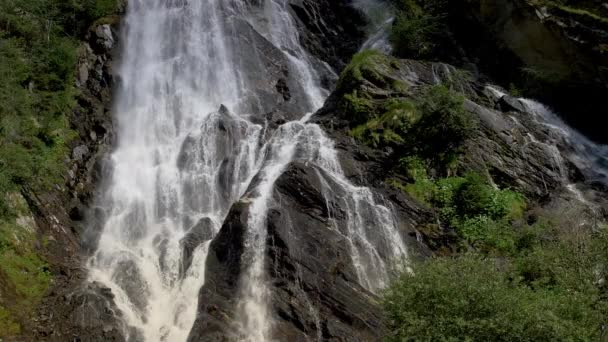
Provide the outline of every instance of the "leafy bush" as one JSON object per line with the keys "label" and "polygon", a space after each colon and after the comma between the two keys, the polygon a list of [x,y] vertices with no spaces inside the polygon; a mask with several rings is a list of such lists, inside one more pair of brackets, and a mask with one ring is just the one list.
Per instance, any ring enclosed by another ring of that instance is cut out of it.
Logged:
{"label": "leafy bush", "polygon": [[512,219],[521,217],[525,204],[523,197],[518,193],[508,190],[497,190],[492,186],[486,183],[482,176],[472,173],[468,175],[466,180],[459,189],[454,199],[456,208],[460,215],[467,217],[486,216],[495,220],[504,218],[508,218]]}
{"label": "leafy bush", "polygon": [[76,103],[75,76],[77,57],[78,37],[83,35],[93,21],[115,11],[118,0],[94,0],[76,1],[54,0],[2,0],[0,6],[0,338],[20,333],[20,322],[25,320],[45,293],[50,281],[46,263],[37,251],[36,235],[17,224],[16,218],[25,214],[15,206],[14,198],[24,187],[37,191],[44,191],[61,182],[66,171],[64,161],[68,152],[67,142],[75,136],[67,121]]}
{"label": "leafy bush", "polygon": [[455,228],[460,237],[467,243],[481,249],[488,251],[494,250],[500,252],[513,251],[516,247],[516,241],[513,230],[509,225],[512,220],[522,219],[526,206],[526,202],[524,196],[517,192],[507,189],[498,189],[487,183],[486,179],[477,173],[470,173],[463,177],[448,177],[434,180],[429,177],[427,169],[429,164],[417,157],[406,157],[401,160],[402,166],[405,170],[405,175],[410,179],[411,183],[403,185],[393,180],[391,184],[403,190],[421,203],[438,211],[443,222]]}
{"label": "leafy bush", "polygon": [[421,113],[419,121],[410,135],[410,143],[415,149],[417,154],[445,165],[449,163],[459,151],[460,147],[471,135],[476,127],[476,123],[470,113],[464,109],[464,97],[450,90],[446,86],[439,85],[426,88],[416,100],[416,106]]}
{"label": "leafy bush", "polygon": [[445,17],[444,11],[445,1],[439,0],[435,0],[419,2],[415,0],[394,0],[397,9],[397,13],[389,38],[397,55],[403,57],[420,59],[421,58],[429,57],[435,49],[438,38],[445,34],[445,28],[441,20]]}
{"label": "leafy bush", "polygon": [[361,141],[374,147],[404,144],[405,140],[404,138],[409,130],[418,119],[418,114],[415,107],[410,101],[394,99],[387,102],[384,107],[384,113],[379,117],[374,118],[363,124],[358,126],[351,130],[351,135]]}
{"label": "leafy bush", "polygon": [[[526,256],[527,261],[543,267],[541,279],[554,275],[552,281],[536,282],[531,286],[525,281],[526,269],[521,267],[518,260],[511,264],[479,256],[467,255],[454,258],[438,258],[414,265],[413,273],[404,273],[386,293],[383,302],[389,330],[386,341],[583,341],[598,340],[601,334],[601,328],[606,316],[606,297],[602,297],[602,289],[594,284],[594,268],[606,265],[606,254],[598,253],[598,249],[585,250],[585,263],[574,262],[572,255],[580,246],[568,246],[554,245],[549,259],[541,250],[540,255],[530,254]],[[601,243],[606,247],[606,240]]]}

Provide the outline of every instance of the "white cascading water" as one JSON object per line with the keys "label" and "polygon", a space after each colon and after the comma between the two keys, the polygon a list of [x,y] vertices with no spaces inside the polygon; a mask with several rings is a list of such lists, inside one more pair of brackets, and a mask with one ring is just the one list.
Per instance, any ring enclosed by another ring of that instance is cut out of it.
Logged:
{"label": "white cascading water", "polygon": [[390,53],[392,51],[392,47],[389,41],[389,35],[390,29],[394,20],[394,10],[388,2],[373,0],[353,0],[353,6],[363,12],[368,17],[370,22],[367,29],[369,37],[362,45],[360,50],[373,49],[386,53]]}
{"label": "white cascading water", "polygon": [[[559,116],[546,106],[536,101],[525,98],[519,98],[517,99],[527,113],[531,114],[533,121],[540,125],[545,127],[548,138],[546,141],[540,141],[531,134],[527,134],[531,143],[543,146],[548,154],[552,156],[555,170],[561,177],[564,183],[568,184],[569,182],[565,157],[574,162],[581,170],[589,181],[597,181],[608,185],[608,146],[595,143],[573,128],[567,125]],[[497,98],[507,95],[504,91],[488,85],[487,89],[491,91]],[[559,143],[570,147],[572,151],[563,151],[558,148]],[[580,195],[572,184],[567,187],[578,195]]]}
{"label": "white cascading water", "polygon": [[[382,204],[369,189],[352,185],[343,174],[333,144],[318,125],[306,123],[312,112],[320,107],[327,94],[313,65],[324,67],[324,62],[314,63],[300,44],[297,28],[284,0],[267,0],[258,5],[250,5],[243,0],[131,0],[124,26],[124,48],[120,74],[121,84],[115,105],[118,142],[111,158],[113,170],[105,196],[98,202],[108,211],[97,249],[89,261],[89,279],[109,287],[125,322],[145,341],[185,341],[195,320],[199,289],[204,284],[205,262],[210,241],[219,230],[231,205],[245,195],[251,204],[244,262],[249,267],[243,272],[235,322],[248,341],[270,341],[272,325],[264,268],[267,208],[272,204],[273,184],[291,161],[300,160],[314,164],[321,170],[327,187],[324,192],[339,191],[349,218],[347,227],[335,227],[349,240],[353,263],[362,286],[376,292],[386,285],[392,269],[407,257],[391,207]],[[253,87],[239,58],[248,47],[235,43],[234,21],[239,19],[246,22],[285,54],[291,72],[306,95],[300,119],[282,125],[266,138],[263,125],[251,122],[261,100],[251,95]],[[256,175],[255,189],[244,195]]]}

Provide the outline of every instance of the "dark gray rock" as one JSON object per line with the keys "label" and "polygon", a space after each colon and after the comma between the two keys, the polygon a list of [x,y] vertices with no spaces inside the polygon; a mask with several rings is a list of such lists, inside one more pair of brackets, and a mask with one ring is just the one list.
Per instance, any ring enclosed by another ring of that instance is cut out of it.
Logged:
{"label": "dark gray rock", "polygon": [[[266,222],[265,274],[270,296],[268,300],[270,313],[273,319],[272,332],[273,338],[284,341],[370,341],[379,340],[383,330],[380,310],[378,304],[379,298],[361,286],[352,263],[350,247],[343,230],[348,219],[343,204],[344,191],[329,180],[322,170],[313,165],[295,162],[290,164],[276,182]],[[198,316],[190,336],[189,341],[231,341],[239,339],[238,330],[234,325],[235,313],[241,289],[240,279],[245,266],[243,260],[250,202],[247,195],[233,207],[217,237],[211,242],[206,272],[206,282],[199,294]],[[404,235],[411,239],[410,243],[415,246],[415,223],[429,219],[424,211],[403,197],[385,190],[383,194],[392,199],[401,222]],[[325,192],[321,192],[328,180],[331,188]]]}
{"label": "dark gray rock", "polygon": [[349,0],[289,0],[290,6],[300,25],[301,42],[309,52],[331,65],[336,72],[340,72],[358,50],[365,38],[364,29],[367,23],[364,15],[354,8]]}
{"label": "dark gray rock", "polygon": [[113,295],[111,290],[96,283],[88,283],[71,292],[61,295],[52,292],[44,301],[42,305],[53,309],[44,314],[40,315],[36,327],[36,341],[75,341],[100,342],[104,341],[131,342],[142,341],[136,332],[130,329],[121,321],[120,313],[113,303]]}
{"label": "dark gray rock", "polygon": [[[121,323],[117,310],[113,305],[110,290],[101,288],[95,284],[86,284],[86,271],[83,267],[88,246],[82,241],[94,241],[97,234],[94,227],[103,218],[103,210],[87,210],[96,195],[99,183],[107,165],[103,160],[113,140],[113,121],[111,111],[111,94],[115,79],[112,67],[113,55],[118,46],[118,19],[114,23],[94,26],[88,32],[80,47],[76,72],[77,102],[74,110],[69,118],[71,126],[78,136],[69,144],[73,152],[66,166],[66,183],[58,185],[51,191],[35,193],[29,189],[24,189],[23,193],[35,218],[39,236],[47,236],[48,242],[40,252],[45,258],[53,275],[53,282],[46,297],[38,307],[31,327],[26,327],[26,335],[22,336],[24,341],[125,341],[125,336],[131,334],[129,340],[136,341],[140,338]],[[90,229],[85,229],[85,222]]]}
{"label": "dark gray rock", "polygon": [[180,271],[182,275],[191,267],[194,250],[203,243],[212,239],[215,233],[214,224],[210,218],[205,217],[201,219],[192,227],[191,227],[182,240],[179,241],[182,249],[182,267]]}

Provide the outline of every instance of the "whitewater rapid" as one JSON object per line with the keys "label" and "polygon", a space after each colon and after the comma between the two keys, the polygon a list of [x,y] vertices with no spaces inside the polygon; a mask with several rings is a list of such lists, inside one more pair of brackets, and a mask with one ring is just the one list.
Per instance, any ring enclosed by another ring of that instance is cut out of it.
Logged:
{"label": "whitewater rapid", "polygon": [[[255,187],[248,199],[251,204],[243,263],[246,267],[240,279],[240,290],[234,325],[248,341],[270,341],[272,333],[272,315],[264,271],[267,210],[272,203],[272,190],[275,182],[291,161],[300,160],[315,164],[325,173],[325,182],[340,189],[349,220],[347,227],[336,227],[349,241],[352,261],[361,285],[371,291],[377,291],[386,286],[395,260],[405,260],[407,253],[397,229],[398,224],[390,208],[379,203],[369,189],[352,185],[342,172],[333,143],[316,124],[307,123],[311,114],[321,106],[329,91],[321,86],[320,74],[327,65],[309,55],[301,45],[296,23],[285,0],[266,0],[256,5],[240,0],[131,0],[123,27],[123,52],[119,72],[121,82],[115,102],[117,141],[111,160],[112,174],[99,206],[105,209],[106,217],[96,251],[89,261],[89,279],[111,288],[116,305],[130,329],[124,332],[126,337],[135,329],[137,337],[147,341],[186,341],[195,319],[199,291],[205,280],[205,263],[210,242],[219,230],[231,206],[242,198],[250,187]],[[248,34],[262,36],[282,53],[302,98],[298,100],[299,117],[271,131],[262,119],[269,102],[260,95],[259,89],[264,73],[263,56],[239,39]],[[388,250],[381,255],[378,250],[380,245]]]}

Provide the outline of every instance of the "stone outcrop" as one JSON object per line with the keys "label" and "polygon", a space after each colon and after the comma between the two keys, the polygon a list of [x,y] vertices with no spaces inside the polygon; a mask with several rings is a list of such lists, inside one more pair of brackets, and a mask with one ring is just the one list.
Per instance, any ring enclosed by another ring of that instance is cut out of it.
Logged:
{"label": "stone outcrop", "polygon": [[[581,216],[587,217],[590,221],[600,219],[606,215],[607,203],[604,199],[607,190],[606,161],[608,157],[601,146],[596,145],[562,123],[560,119],[539,103],[514,97],[480,79],[476,79],[447,64],[395,59],[387,56],[377,55],[362,63],[357,71],[362,75],[360,80],[348,73],[344,74],[338,88],[330,97],[313,119],[325,128],[343,152],[349,153],[363,166],[353,179],[367,179],[365,184],[379,184],[393,177],[400,178],[399,171],[395,171],[397,165],[392,148],[376,149],[354,142],[350,135],[354,119],[354,113],[345,102],[345,94],[356,94],[367,101],[369,114],[373,116],[375,107],[381,107],[390,100],[415,100],[420,94],[420,89],[441,83],[466,96],[464,108],[478,123],[478,127],[466,142],[457,172],[463,174],[471,170],[486,175],[500,188],[513,188],[525,194],[531,206],[550,207],[553,212],[577,206],[583,201]],[[417,226],[416,235],[432,250],[448,248],[453,241],[453,232],[440,226],[429,232],[424,224]],[[435,227],[436,218],[426,220],[418,218],[415,222],[425,222]]]}
{"label": "stone outcrop", "polygon": [[473,0],[464,2],[450,2],[448,25],[464,54],[465,65],[479,70],[507,87],[511,84],[520,85],[529,94],[556,108],[568,122],[598,141],[606,142],[604,131],[594,123],[596,118],[606,116],[604,98],[608,91],[608,18],[604,7],[597,1],[596,9],[587,9],[583,3],[575,2],[560,5],[547,1],[517,0]]}
{"label": "stone outcrop", "polygon": [[[347,214],[341,204],[342,190],[338,187],[331,189],[329,197],[322,192],[324,179],[323,171],[311,164],[295,162],[290,164],[276,183],[265,227],[267,231],[265,262],[266,280],[270,295],[269,302],[272,319],[272,333],[275,339],[286,341],[306,341],[317,340],[340,341],[362,341],[379,340],[383,330],[378,297],[361,286],[354,268],[348,241],[341,231],[332,227],[346,226]],[[239,339],[238,330],[233,324],[235,310],[240,293],[239,279],[243,268],[244,239],[247,231],[248,213],[251,202],[245,197],[233,207],[219,234],[211,244],[206,271],[206,282],[200,292],[199,313],[189,340],[230,341]],[[388,189],[384,196],[390,197],[398,203],[398,213],[403,220],[402,231],[405,236],[411,237],[411,245],[415,245],[414,222],[425,217],[425,211],[403,197],[391,196]]]}
{"label": "stone outcrop", "polygon": [[338,73],[349,61],[352,56],[359,48],[363,42],[365,35],[364,29],[367,20],[363,14],[356,10],[348,0],[324,0],[320,1],[308,0],[291,0],[290,5],[300,24],[301,42],[309,52],[332,66]]}
{"label": "stone outcrop", "polygon": [[79,91],[76,107],[69,119],[73,129],[77,132],[77,137],[70,142],[71,154],[67,162],[66,183],[50,192],[35,193],[26,189],[24,193],[36,220],[39,235],[47,237],[48,241],[41,252],[49,264],[53,279],[50,290],[38,308],[37,315],[28,330],[25,340],[52,341],[80,340],[85,341],[106,341],[121,340],[125,328],[117,317],[120,313],[113,305],[111,291],[96,284],[85,284],[86,277],[85,260],[87,246],[82,241],[91,241],[84,236],[88,231],[83,224],[94,226],[99,214],[95,209],[89,209],[97,192],[98,187],[104,174],[104,157],[111,147],[114,136],[112,113],[112,92],[116,82],[114,67],[119,41],[118,36],[119,18],[113,16],[109,22],[94,25],[87,31],[85,40],[80,44],[76,76],[76,85]]}
{"label": "stone outcrop", "polygon": [[[345,175],[354,184],[368,187],[394,209],[401,235],[410,247],[410,258],[422,257],[450,244],[453,231],[438,224],[438,215],[401,191],[385,183],[395,162],[392,149],[374,149],[357,142],[350,136],[352,114],[343,108],[343,95],[355,89],[378,104],[394,98],[405,99],[417,96],[417,89],[442,82],[467,95],[465,109],[479,121],[479,128],[467,143],[461,169],[486,173],[499,186],[516,188],[533,200],[557,210],[569,205],[580,194],[592,199],[603,215],[606,187],[603,178],[594,173],[593,166],[582,163],[576,157],[579,152],[568,139],[549,127],[524,102],[478,80],[460,77],[457,69],[447,64],[387,59],[371,67],[375,72],[353,82],[342,83],[313,119],[334,139]],[[324,340],[333,341],[372,341],[381,339],[383,328],[378,296],[359,285],[345,236],[334,226],[344,226],[346,218],[341,189],[327,183],[322,170],[311,164],[295,160],[276,181],[265,225],[265,281],[270,290],[269,307],[273,322],[272,333],[277,340],[294,341]],[[77,84],[81,92],[71,121],[79,136],[73,142],[66,185],[55,192],[40,194],[24,191],[42,235],[51,237],[46,253],[55,277],[53,287],[43,302],[31,327],[32,340],[137,341],[141,337],[122,323],[110,290],[87,282],[83,264],[88,246],[82,246],[83,222],[94,225],[103,219],[103,211],[86,211],[105,172],[103,158],[114,138],[111,110],[112,87],[120,83],[112,70],[119,43],[116,24],[98,24],[89,30],[86,42],[82,44],[77,73]],[[198,315],[189,341],[233,341],[241,337],[233,324],[240,288],[239,280],[246,262],[243,258],[251,199],[247,193],[240,201],[233,205],[219,233],[210,244],[205,283],[199,294]],[[345,1],[292,0],[290,5],[300,24],[303,44],[316,56],[332,65],[324,77],[328,90],[334,84],[336,75],[361,43],[364,19]],[[292,119],[302,106],[303,93],[286,67],[285,56],[253,29],[253,23],[237,20],[232,27],[240,33],[237,44],[254,45],[253,56],[237,56],[239,63],[260,65],[264,68],[242,67],[261,105],[254,110],[264,114],[271,128]],[[184,270],[191,266],[192,251],[213,234],[209,219],[201,219],[184,239]],[[242,128],[224,118],[220,122],[227,131]],[[221,146],[228,152],[231,148],[231,142],[226,139]],[[528,17],[543,24],[552,19]],[[437,230],[424,230],[427,224],[437,224]],[[527,57],[512,50],[513,55],[525,61]],[[331,189],[325,193],[320,190],[327,186]],[[226,116],[225,107],[218,113]],[[508,44],[507,49],[518,50]]]}

